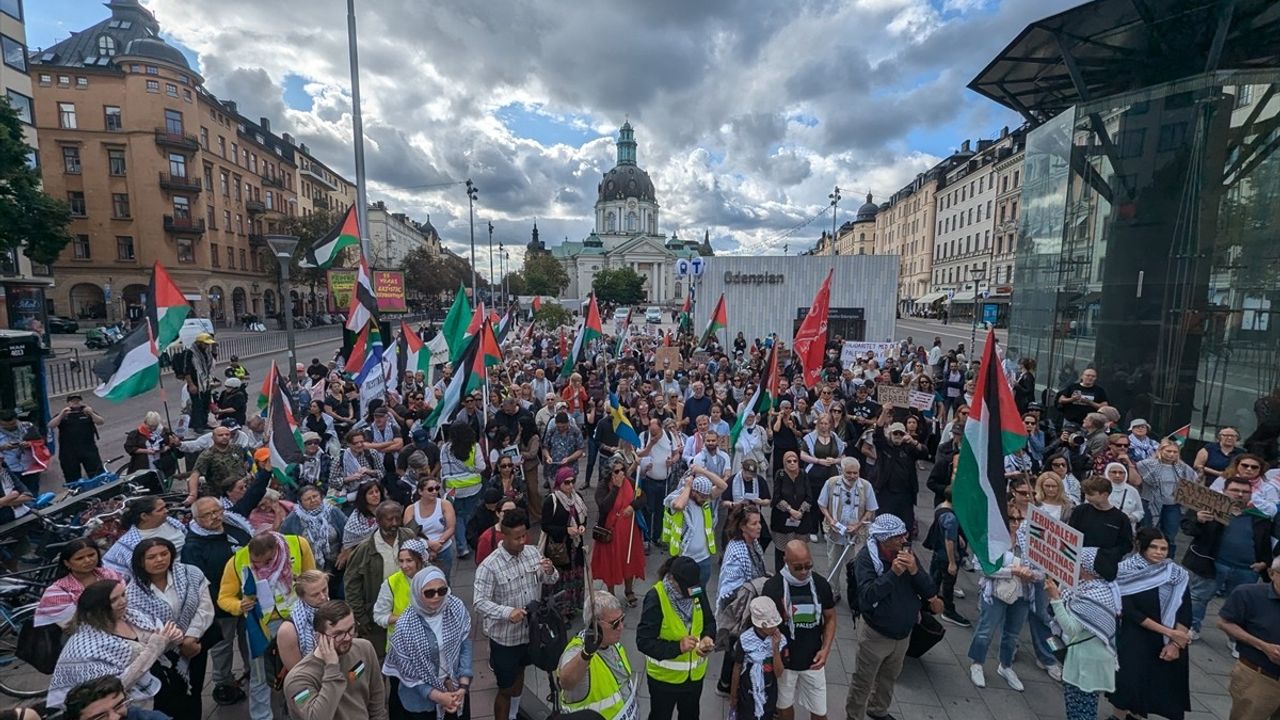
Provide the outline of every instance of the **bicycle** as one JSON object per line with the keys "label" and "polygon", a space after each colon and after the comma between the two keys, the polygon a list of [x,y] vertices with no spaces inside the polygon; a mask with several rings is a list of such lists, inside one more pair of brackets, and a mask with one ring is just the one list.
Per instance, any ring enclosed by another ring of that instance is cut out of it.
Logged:
{"label": "bicycle", "polygon": [[0,577],[0,693],[19,699],[29,699],[43,696],[48,690],[50,676],[41,672],[17,656],[19,638],[24,625],[33,621],[37,604],[45,588],[52,581],[57,565],[47,565]]}

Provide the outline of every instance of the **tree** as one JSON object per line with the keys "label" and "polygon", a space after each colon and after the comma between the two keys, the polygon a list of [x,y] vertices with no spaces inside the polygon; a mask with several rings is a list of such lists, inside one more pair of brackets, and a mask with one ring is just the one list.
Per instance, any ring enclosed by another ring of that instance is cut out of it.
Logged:
{"label": "tree", "polygon": [[[306,217],[298,216],[287,217],[280,222],[279,233],[296,236],[299,240],[290,263],[290,271],[291,283],[296,287],[310,287],[310,304],[316,304],[316,288],[327,283],[327,271],[319,268],[304,268],[299,265],[299,261],[304,258],[315,243],[328,234],[343,216],[326,210],[319,210]],[[347,248],[334,264],[335,267],[345,267],[353,264],[359,252],[352,248]],[[320,308],[315,308],[315,312],[320,312]]]}
{"label": "tree", "polygon": [[629,267],[623,267],[615,269],[606,269],[598,271],[594,277],[592,286],[598,302],[620,306],[630,306],[644,301],[645,295],[643,288],[644,278]]}
{"label": "tree", "polygon": [[507,276],[506,281],[509,292],[513,295],[521,296],[530,294],[527,289],[527,284],[521,272],[513,272]]}
{"label": "tree", "polygon": [[544,302],[541,308],[534,313],[534,322],[550,330],[563,326],[572,325],[574,320],[572,314],[561,305],[549,302]]}
{"label": "tree", "polygon": [[7,103],[0,103],[0,230],[0,249],[5,251],[21,248],[27,257],[38,264],[52,264],[73,237],[68,229],[71,220],[70,209],[66,203],[51,197],[42,191],[40,173],[29,165],[28,161],[32,148],[25,143],[23,126],[15,110]]}
{"label": "tree", "polygon": [[[472,280],[471,268],[469,263],[459,256],[448,252],[438,254],[431,252],[426,246],[419,246],[411,250],[406,256],[401,268],[405,273],[406,288],[427,297],[438,298],[443,294],[455,292],[460,284],[470,287]],[[488,288],[488,283],[482,276],[477,280],[481,288]]]}
{"label": "tree", "polygon": [[547,253],[528,253],[525,257],[523,267],[520,272],[525,284],[526,294],[557,296],[569,285],[569,278],[562,265]]}

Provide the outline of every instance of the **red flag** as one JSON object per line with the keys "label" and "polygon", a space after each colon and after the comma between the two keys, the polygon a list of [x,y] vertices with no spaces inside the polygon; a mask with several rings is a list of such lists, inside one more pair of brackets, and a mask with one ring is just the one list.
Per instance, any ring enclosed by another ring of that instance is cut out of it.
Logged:
{"label": "red flag", "polygon": [[532,302],[532,307],[535,312],[540,311],[542,307],[542,302],[540,296],[535,296]]}
{"label": "red flag", "polygon": [[818,382],[824,357],[827,338],[830,297],[830,285],[833,273],[832,268],[821,286],[808,313],[804,319],[794,338],[793,347],[804,372],[805,385],[814,386]]}

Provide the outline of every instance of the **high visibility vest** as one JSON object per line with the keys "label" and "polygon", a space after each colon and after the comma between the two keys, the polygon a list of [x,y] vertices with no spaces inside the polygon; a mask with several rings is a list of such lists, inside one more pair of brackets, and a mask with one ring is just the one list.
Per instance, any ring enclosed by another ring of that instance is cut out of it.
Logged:
{"label": "high visibility vest", "polygon": [[[457,490],[481,485],[482,479],[479,473],[472,472],[472,473],[451,477],[445,477],[444,483],[447,490]],[[476,466],[476,454],[478,445],[473,445],[470,453],[467,459],[462,464],[468,469],[473,470]],[[445,460],[457,463],[456,458],[450,457]]]}
{"label": "high visibility vest", "polygon": [[[708,658],[697,655],[696,648],[669,660],[657,660],[646,656],[646,673],[653,679],[671,684],[680,684],[690,681],[698,681],[705,675]],[[667,594],[665,584],[661,580],[654,586],[662,613],[662,623],[659,630],[658,639],[677,642],[686,637],[701,638],[703,623],[701,600],[694,601],[690,627],[683,624]]]}
{"label": "high visibility vest", "polygon": [[[403,571],[399,570],[388,578],[387,582],[392,593],[392,615],[399,618],[409,606],[411,601],[411,580],[404,575]],[[393,619],[389,624],[387,630],[387,647],[390,648],[390,640],[395,628],[395,623]]]}
{"label": "high visibility vest", "polygon": [[[673,556],[684,554],[681,546],[685,527],[685,512],[689,510],[688,504],[684,511],[677,512],[667,507],[663,522],[662,538],[668,543],[669,553]],[[713,555],[717,552],[714,530],[714,521],[712,516],[711,503],[710,501],[701,506],[704,523],[704,533],[708,552]]]}
{"label": "high visibility vest", "polygon": [[[299,538],[294,535],[283,535],[290,554],[290,563],[293,576],[296,577],[302,573],[302,556]],[[276,596],[275,601],[275,607],[274,612],[284,619],[288,619],[290,615],[290,610],[294,596],[293,588],[287,588],[287,596]],[[233,557],[235,571],[238,578],[243,582],[244,569],[250,566],[249,550],[247,545],[238,549]]]}
{"label": "high visibility vest", "polygon": [[[635,688],[630,680],[632,669],[625,650],[619,642],[616,647],[627,676],[625,684],[619,682],[616,676],[610,669],[606,661],[597,653],[590,658],[588,665],[589,693],[585,698],[577,702],[570,702],[561,689],[561,704],[569,711],[592,710],[606,720],[636,716],[636,699]],[[566,651],[581,648],[585,642],[580,634],[571,639],[566,646]]]}

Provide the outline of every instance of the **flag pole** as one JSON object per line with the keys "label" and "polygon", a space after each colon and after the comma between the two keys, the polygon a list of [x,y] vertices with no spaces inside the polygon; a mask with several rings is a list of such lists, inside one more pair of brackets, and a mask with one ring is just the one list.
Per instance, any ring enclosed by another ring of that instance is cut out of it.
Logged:
{"label": "flag pole", "polygon": [[367,236],[367,193],[359,73],[358,46],[355,7],[355,0],[347,0],[348,39],[352,97],[352,119],[357,198],[357,220],[359,227],[361,253],[367,257],[371,255],[370,240]]}
{"label": "flag pole", "polygon": [[[158,354],[162,351],[157,347],[157,361],[158,383],[167,426],[172,430],[173,425],[167,400],[167,393],[163,381],[163,369],[160,367]],[[155,342],[154,329],[151,324],[151,320],[148,316],[146,320],[148,329],[149,339],[153,345]]]}

